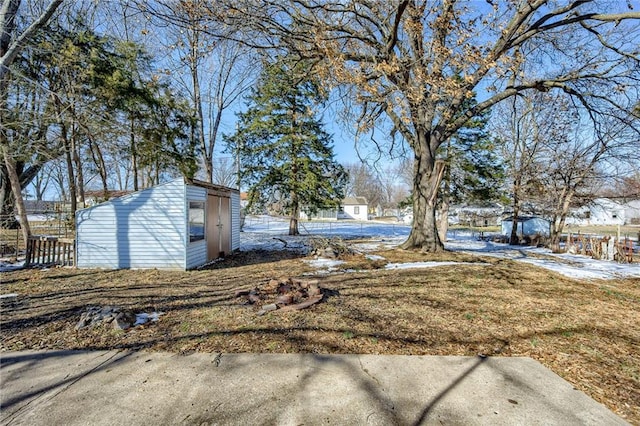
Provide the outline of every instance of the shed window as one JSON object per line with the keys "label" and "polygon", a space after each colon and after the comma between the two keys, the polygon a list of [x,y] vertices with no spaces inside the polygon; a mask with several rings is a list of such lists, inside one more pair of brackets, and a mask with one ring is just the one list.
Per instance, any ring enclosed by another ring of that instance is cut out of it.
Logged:
{"label": "shed window", "polygon": [[355,215],[359,215],[360,214],[360,210],[359,206],[355,206],[354,209],[354,213]]}
{"label": "shed window", "polygon": [[192,242],[202,240],[204,240],[205,236],[205,205],[204,201],[190,201],[189,204],[188,219],[189,237],[189,241]]}

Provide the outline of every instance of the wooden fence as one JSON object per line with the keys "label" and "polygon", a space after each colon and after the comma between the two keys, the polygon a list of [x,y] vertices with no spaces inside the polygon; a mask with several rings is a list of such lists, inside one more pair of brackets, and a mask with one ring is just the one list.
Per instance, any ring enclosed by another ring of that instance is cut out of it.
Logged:
{"label": "wooden fence", "polygon": [[25,267],[36,265],[49,265],[70,266],[74,265],[75,244],[74,239],[45,236],[31,236],[28,241],[26,253]]}
{"label": "wooden fence", "polygon": [[590,256],[595,259],[606,260],[614,260],[620,263],[634,263],[634,250],[633,241],[626,237],[619,240],[609,236],[602,237],[583,235],[580,234],[576,235],[569,234],[566,243],[566,251]]}

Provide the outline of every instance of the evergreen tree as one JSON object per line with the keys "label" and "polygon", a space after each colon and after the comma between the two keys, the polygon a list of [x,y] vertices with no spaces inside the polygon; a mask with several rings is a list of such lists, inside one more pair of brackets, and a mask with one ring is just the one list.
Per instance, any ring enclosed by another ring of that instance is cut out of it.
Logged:
{"label": "evergreen tree", "polygon": [[307,63],[281,58],[265,66],[257,85],[248,96],[248,109],[239,115],[239,127],[233,136],[224,136],[229,149],[240,154],[242,166],[240,177],[243,184],[248,187],[249,209],[275,203],[280,212],[290,217],[289,235],[298,235],[298,219],[301,208],[313,212],[320,208],[337,206],[342,198],[347,176],[341,165],[334,160],[330,135],[325,132],[314,108],[326,100],[326,95],[322,93]]}
{"label": "evergreen tree", "polygon": [[[472,118],[447,141],[443,144],[441,157],[446,166],[439,193],[439,204],[440,218],[438,226],[439,238],[445,242],[448,229],[448,219],[450,205],[459,203],[485,205],[489,203],[501,200],[504,188],[504,171],[495,146],[499,141],[487,133],[488,112],[483,112]],[[467,103],[476,103],[475,99],[468,99]]]}
{"label": "evergreen tree", "polygon": [[444,150],[444,159],[448,167],[447,173],[443,181],[443,195],[449,197],[452,203],[483,203],[493,201],[499,201],[503,198],[505,173],[496,146],[500,142],[489,134],[487,130],[488,114],[485,112],[473,118],[451,138],[446,143]]}

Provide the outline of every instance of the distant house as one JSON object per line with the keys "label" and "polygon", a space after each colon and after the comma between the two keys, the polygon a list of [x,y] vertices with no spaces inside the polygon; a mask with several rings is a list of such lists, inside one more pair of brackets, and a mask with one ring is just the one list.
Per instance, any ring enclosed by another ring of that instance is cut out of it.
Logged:
{"label": "distant house", "polygon": [[223,256],[239,248],[240,228],[240,196],[237,190],[197,181],[188,181],[181,178],[166,183],[116,198],[76,212],[76,265],[80,268],[137,269],[153,268],[186,270],[191,269]]}
{"label": "distant house", "polygon": [[[517,235],[520,237],[531,237],[537,235],[546,236],[550,236],[550,223],[548,220],[535,216],[522,216],[517,218]],[[513,217],[509,217],[502,220],[502,227],[501,234],[507,236],[511,235],[513,227]]]}
{"label": "distant house", "polygon": [[466,204],[454,206],[451,207],[449,213],[449,224],[457,224],[478,227],[482,227],[500,225],[504,208],[500,203],[489,203],[477,204]]}
{"label": "distant house", "polygon": [[624,204],[625,224],[629,224],[640,225],[640,200],[633,200]]}
{"label": "distant house", "polygon": [[368,220],[368,204],[365,197],[346,197],[341,202],[339,208],[318,209],[315,213],[311,214],[303,208],[300,214],[300,218],[304,220],[313,219],[319,219],[332,220],[345,219]]}
{"label": "distant house", "polygon": [[597,198],[588,204],[572,211],[566,221],[567,224],[573,224],[581,226],[588,225],[624,225],[627,221],[627,213],[633,214],[633,206],[626,206],[616,202],[607,198]]}
{"label": "distant house", "polygon": [[61,211],[62,203],[54,201],[32,200],[24,200],[24,205],[27,215],[33,215],[44,214]]}
{"label": "distant house", "polygon": [[368,203],[365,197],[347,197],[342,200],[340,208],[338,212],[338,219],[350,219],[361,220],[365,221],[368,220]]}

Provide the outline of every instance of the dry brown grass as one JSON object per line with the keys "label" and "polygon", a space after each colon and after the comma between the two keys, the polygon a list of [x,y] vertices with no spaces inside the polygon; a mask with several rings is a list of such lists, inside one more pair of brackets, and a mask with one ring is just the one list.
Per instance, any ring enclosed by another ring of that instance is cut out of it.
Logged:
{"label": "dry brown grass", "polygon": [[[162,350],[186,353],[196,351],[219,352],[292,352],[456,355],[530,356],[540,362],[632,423],[640,424],[640,279],[605,281],[578,281],[529,265],[503,260],[446,252],[436,256],[392,250],[379,253],[391,262],[454,260],[479,264],[446,266],[428,269],[383,270],[383,263],[352,255],[344,267],[359,271],[320,277],[320,286],[334,291],[324,302],[305,310],[256,315],[256,308],[244,305],[244,299],[234,297],[234,291],[264,284],[274,278],[300,276],[312,269],[293,253],[245,252],[214,265],[215,269],[188,272],[142,271],[107,271],[64,269],[19,271],[1,274],[2,293],[19,292],[21,301],[15,306],[3,306],[0,324],[1,350],[42,349],[110,349],[114,348]],[[125,331],[102,328],[73,330],[81,312],[92,305],[115,305],[141,312],[164,311],[159,322]]]}

